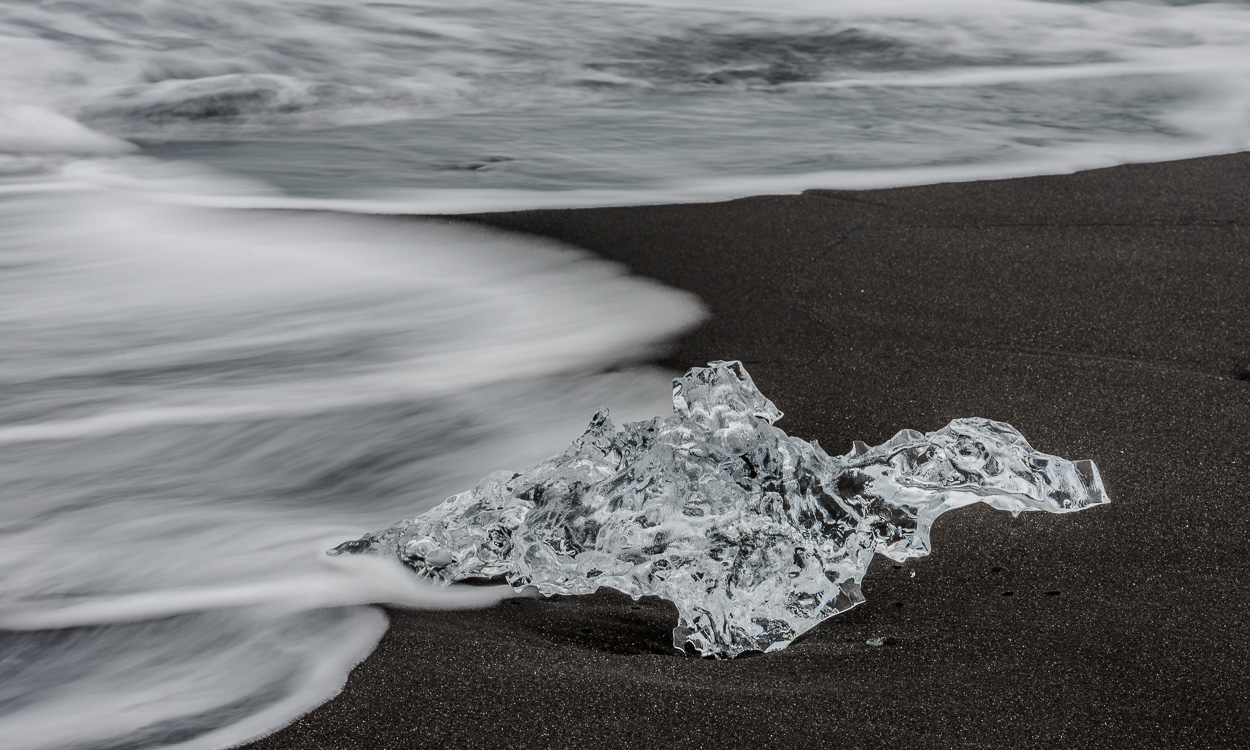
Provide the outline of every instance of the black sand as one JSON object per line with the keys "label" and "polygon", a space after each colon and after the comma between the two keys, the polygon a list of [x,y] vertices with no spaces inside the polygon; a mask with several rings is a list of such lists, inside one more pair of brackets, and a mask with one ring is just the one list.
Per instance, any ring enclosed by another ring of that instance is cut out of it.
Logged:
{"label": "black sand", "polygon": [[637,272],[698,293],[713,311],[709,323],[676,344],[665,364],[678,369],[720,358],[742,359],[763,391],[789,414],[779,426],[842,453],[854,438],[877,444],[904,427],[933,431],[954,417],[979,415],[1011,422],[1042,451],[1097,461],[1114,503],[1072,515],[1011,515],[975,507],[949,513],[934,528],[934,555],[901,568],[879,558],[864,583],[867,604],[827,622],[781,653],[723,662],[682,657],[669,647],[674,615],[664,603],[609,594],[553,601],[513,600],[485,612],[392,612],[393,628],[339,697],[252,748],[566,747],[777,747],[1230,746],[1250,742],[1250,597],[1246,593],[1250,555],[1250,154],[1061,176],[861,192],[821,191],[716,204],[493,214],[474,221],[557,238],[626,263]]}

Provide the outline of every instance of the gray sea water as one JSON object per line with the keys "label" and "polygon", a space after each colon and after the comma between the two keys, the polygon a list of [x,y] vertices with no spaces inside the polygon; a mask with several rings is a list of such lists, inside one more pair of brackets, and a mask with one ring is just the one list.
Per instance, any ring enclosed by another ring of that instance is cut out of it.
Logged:
{"label": "gray sea water", "polygon": [[1250,146],[1250,3],[853,0],[392,0],[218,0],[197,4],[158,0],[0,0],[0,736],[9,748],[223,747],[273,730],[333,695],[386,628],[376,601],[423,606],[480,606],[503,594],[429,589],[378,561],[326,558],[325,548],[424,509],[498,467],[522,467],[559,450],[602,403],[626,420],[665,412],[667,373],[631,365],[703,316],[699,301],[551,243],[382,214],[707,200],[818,187],[870,187],[1041,173],[1241,150]]}

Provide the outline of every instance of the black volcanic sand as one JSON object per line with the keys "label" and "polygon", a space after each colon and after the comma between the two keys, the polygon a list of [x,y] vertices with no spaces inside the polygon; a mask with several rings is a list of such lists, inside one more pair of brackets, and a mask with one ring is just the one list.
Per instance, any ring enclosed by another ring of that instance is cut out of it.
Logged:
{"label": "black volcanic sand", "polygon": [[1011,515],[978,507],[950,512],[935,525],[932,556],[900,566],[879,557],[863,584],[868,603],[826,622],[782,652],[725,662],[684,657],[669,646],[676,611],[658,599],[635,602],[615,592],[547,601],[516,598],[484,612],[391,612],[392,628],[375,653],[355,670],[341,695],[253,748],[646,747],[1217,746],[1250,742],[1250,630],[1246,575],[1250,567],[1250,154],[1057,176],[858,192],[824,191],[713,204],[507,213],[471,217],[478,223],[555,238],[625,263],[636,272],[698,293],[711,309],[711,321],[676,344],[665,364],[678,369],[719,359],[743,359],[760,388],[789,414],[779,426],[841,453],[857,438],[876,445],[904,427],[932,431],[956,417],[978,415],[1011,422],[1041,451],[1097,461],[1113,503],[1078,513]]}

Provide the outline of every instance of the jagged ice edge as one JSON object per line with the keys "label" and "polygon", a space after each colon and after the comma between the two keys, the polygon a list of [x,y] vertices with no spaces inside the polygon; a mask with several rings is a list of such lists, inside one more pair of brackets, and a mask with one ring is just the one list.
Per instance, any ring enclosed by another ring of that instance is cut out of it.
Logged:
{"label": "jagged ice edge", "polygon": [[1093,461],[1071,461],[1038,452],[1009,424],[980,418],[958,419],[930,434],[905,429],[877,448],[856,441],[848,454],[831,458],[815,443],[792,437],[773,425],[783,414],[757,388],[741,363],[720,361],[691,370],[673,383],[674,414],[615,428],[605,408],[594,416],[586,432],[563,453],[524,472],[496,472],[420,516],[330,550],[330,554],[369,553],[394,556],[418,574],[442,583],[501,577],[518,590],[532,585],[545,595],[590,593],[605,585],[633,596],[654,595],[673,601],[679,613],[673,646],[724,659],[749,651],[777,651],[820,622],[865,600],[859,587],[875,552],[897,561],[929,554],[931,524],[944,511],[979,501],[1014,514],[1028,510],[1070,512],[1109,502]]}

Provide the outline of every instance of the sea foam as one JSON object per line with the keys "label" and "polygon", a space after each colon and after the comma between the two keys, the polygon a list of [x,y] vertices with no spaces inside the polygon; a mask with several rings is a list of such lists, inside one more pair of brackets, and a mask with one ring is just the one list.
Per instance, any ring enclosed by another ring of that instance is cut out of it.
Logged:
{"label": "sea foam", "polygon": [[[306,213],[247,212],[169,205],[156,183],[110,162],[79,163],[8,182],[0,198],[0,446],[0,661],[0,733],[14,750],[114,743],[223,747],[274,729],[337,692],[351,667],[371,650],[385,628],[385,616],[360,604],[387,602],[424,608],[483,606],[511,593],[503,588],[450,593],[416,581],[397,563],[328,560],[321,552],[335,540],[380,524],[411,503],[431,504],[486,463],[538,459],[577,423],[575,414],[618,392],[642,414],[656,406],[646,391],[664,376],[647,369],[602,370],[639,355],[702,318],[699,302],[570,248],[439,222]],[[167,168],[160,186],[209,194],[245,189],[240,181],[215,181],[203,170]]]}
{"label": "sea foam", "polygon": [[317,3],[251,0],[189,11],[169,0],[118,13],[104,0],[87,0],[71,12],[29,3],[12,9],[0,26],[0,120],[25,120],[36,111],[74,122],[0,139],[0,151],[119,148],[120,140],[142,144],[151,155],[204,162],[278,186],[285,200],[356,201],[352,210],[471,210],[703,200],[815,188],[856,188],[1024,175],[1236,151],[1250,146],[1250,8],[1242,4],[1127,2],[1079,3],[1015,0],[839,2],[532,2],[392,3],[319,10]]}

